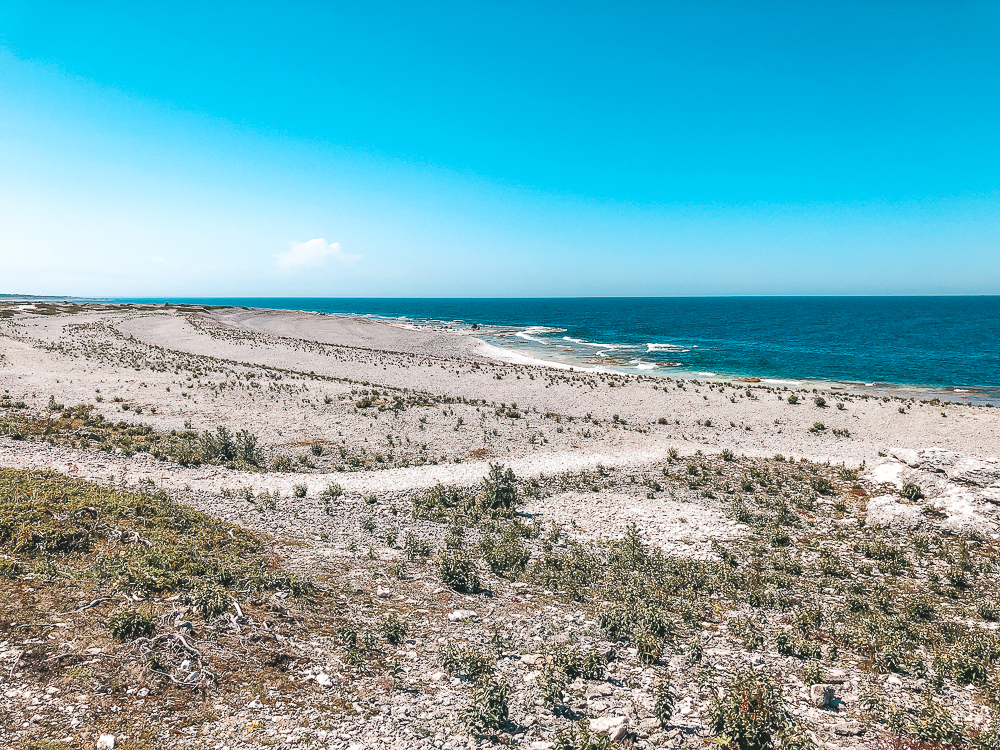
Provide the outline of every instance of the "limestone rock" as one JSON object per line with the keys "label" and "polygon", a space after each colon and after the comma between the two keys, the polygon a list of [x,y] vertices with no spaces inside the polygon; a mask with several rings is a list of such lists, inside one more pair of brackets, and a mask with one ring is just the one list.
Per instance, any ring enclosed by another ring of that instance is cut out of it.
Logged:
{"label": "limestone rock", "polygon": [[835,734],[843,736],[854,736],[862,734],[863,730],[862,726],[857,721],[845,721],[833,725],[832,730]]}
{"label": "limestone rock", "polygon": [[459,609],[452,612],[447,615],[447,619],[452,622],[459,622],[475,618],[477,617],[477,613],[472,610],[463,610]]}
{"label": "limestone rock", "polygon": [[588,700],[601,697],[609,696],[613,694],[613,688],[605,683],[591,686],[586,691],[585,696]]}
{"label": "limestone rock", "polygon": [[608,717],[601,717],[591,720],[590,724],[590,728],[594,733],[607,736],[610,741],[615,742],[621,739],[626,735],[628,730],[627,726],[628,722],[627,717],[621,716],[612,716]]}
{"label": "limestone rock", "polygon": [[867,503],[867,525],[886,528],[898,531],[915,531],[926,525],[926,517],[921,506],[913,504],[904,504],[895,497],[887,495],[871,498]]}
{"label": "limestone rock", "polygon": [[834,685],[828,684],[815,684],[810,687],[810,703],[817,708],[823,708],[832,705],[836,698],[836,693]]}
{"label": "limestone rock", "polygon": [[115,736],[108,734],[101,734],[95,746],[96,750],[114,750],[116,742]]}

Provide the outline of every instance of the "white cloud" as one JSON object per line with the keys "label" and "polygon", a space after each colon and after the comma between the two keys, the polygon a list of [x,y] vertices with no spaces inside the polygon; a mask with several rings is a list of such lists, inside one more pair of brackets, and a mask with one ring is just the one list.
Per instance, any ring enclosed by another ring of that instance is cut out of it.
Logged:
{"label": "white cloud", "polygon": [[318,238],[303,242],[292,243],[290,250],[276,255],[275,265],[280,269],[286,271],[292,271],[300,268],[315,267],[321,266],[327,258],[331,258],[340,263],[348,263],[356,261],[361,258],[361,255],[343,253],[339,243],[327,244],[324,238]]}

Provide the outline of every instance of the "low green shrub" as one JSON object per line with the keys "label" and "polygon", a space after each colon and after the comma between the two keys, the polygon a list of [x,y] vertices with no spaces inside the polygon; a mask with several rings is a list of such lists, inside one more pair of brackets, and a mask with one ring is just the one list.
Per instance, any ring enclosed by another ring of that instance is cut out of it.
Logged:
{"label": "low green shrub", "polygon": [[133,607],[123,606],[108,616],[107,625],[113,636],[121,640],[134,640],[141,637],[147,637],[153,633],[155,626],[153,619],[150,615],[140,612]]}
{"label": "low green shrub", "polygon": [[459,550],[445,550],[440,553],[438,560],[438,573],[441,581],[448,587],[460,592],[469,593],[477,593],[480,589],[480,579],[473,560],[466,552]]}
{"label": "low green shrub", "polygon": [[783,702],[780,690],[766,673],[751,669],[740,670],[723,684],[721,694],[713,695],[707,714],[708,725],[715,734],[720,745],[737,750],[764,750],[771,747],[784,724]]}
{"label": "low green shrub", "polygon": [[521,533],[513,523],[504,528],[499,535],[491,534],[485,534],[479,545],[479,549],[488,567],[495,575],[505,578],[515,578],[523,572],[527,565],[530,555],[522,541]]}
{"label": "low green shrub", "polygon": [[498,730],[507,723],[509,714],[508,698],[509,694],[509,687],[504,681],[491,678],[480,680],[474,688],[470,702],[461,712],[461,720],[473,731],[485,732]]}
{"label": "low green shrub", "polygon": [[673,714],[676,703],[676,694],[670,679],[669,674],[665,674],[656,684],[653,691],[654,701],[653,713],[663,726],[668,723]]}
{"label": "low green shrub", "polygon": [[408,631],[406,624],[399,619],[396,613],[387,613],[380,621],[379,628],[386,641],[392,645],[399,646],[406,638]]}
{"label": "low green shrub", "polygon": [[460,645],[450,640],[439,648],[438,655],[438,662],[449,674],[466,677],[473,680],[479,680],[492,674],[495,664],[495,659],[490,652],[481,652],[469,644]]}

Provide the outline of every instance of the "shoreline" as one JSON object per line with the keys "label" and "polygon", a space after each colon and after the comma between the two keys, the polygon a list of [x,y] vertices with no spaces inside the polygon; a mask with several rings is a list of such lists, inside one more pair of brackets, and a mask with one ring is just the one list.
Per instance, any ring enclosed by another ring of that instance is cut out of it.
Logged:
{"label": "shoreline", "polygon": [[[387,325],[401,330],[426,331],[474,338],[482,343],[482,354],[501,362],[569,371],[611,374],[720,383],[758,383],[778,387],[832,390],[858,394],[888,394],[899,397],[931,400],[947,398],[962,399],[954,403],[1000,404],[1000,386],[941,385],[880,381],[867,383],[859,380],[812,377],[779,376],[759,372],[721,373],[685,367],[679,363],[642,363],[635,367],[619,364],[566,361],[546,357],[552,346],[535,337],[540,329],[566,331],[538,325],[475,324],[456,319],[449,320],[407,316],[390,316],[373,313],[354,313],[238,305],[208,305],[170,302],[171,307],[185,308],[241,309],[264,312],[293,312],[349,320],[366,320]],[[115,300],[106,304],[127,304],[161,308],[162,304]],[[597,351],[636,347],[628,344],[605,344]],[[507,343],[518,336],[526,343],[515,346]],[[542,347],[531,348],[529,341],[537,341]]]}

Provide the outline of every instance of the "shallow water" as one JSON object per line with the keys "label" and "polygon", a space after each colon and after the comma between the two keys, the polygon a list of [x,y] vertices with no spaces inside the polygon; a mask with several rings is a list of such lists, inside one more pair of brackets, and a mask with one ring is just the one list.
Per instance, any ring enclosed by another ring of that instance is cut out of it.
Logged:
{"label": "shallow water", "polygon": [[[991,396],[1000,386],[1000,296],[981,297],[728,297],[700,298],[427,299],[249,298],[169,298],[170,303],[209,304],[299,310],[367,316],[457,327],[480,326],[477,335],[491,343],[542,359],[627,372],[710,378],[755,377],[780,380],[834,381],[862,385],[960,389],[986,389]],[[165,298],[127,301],[160,302]]]}

